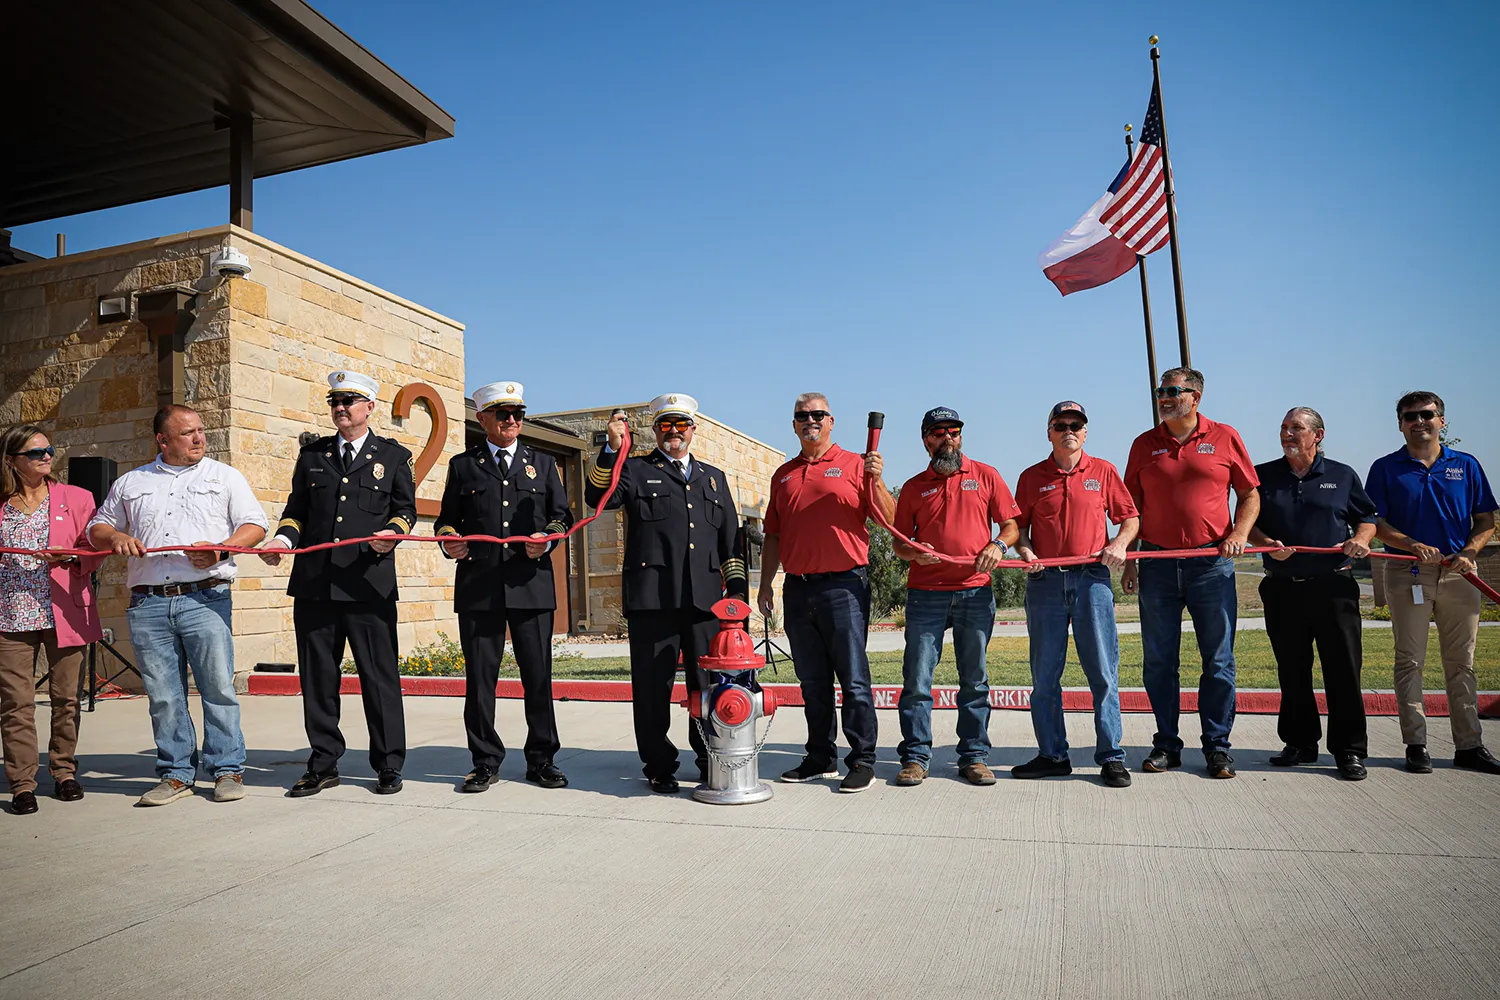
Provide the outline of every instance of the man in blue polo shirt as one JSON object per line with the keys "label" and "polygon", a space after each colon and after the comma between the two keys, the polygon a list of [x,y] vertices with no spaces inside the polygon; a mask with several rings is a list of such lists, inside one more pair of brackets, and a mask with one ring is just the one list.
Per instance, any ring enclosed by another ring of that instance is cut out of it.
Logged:
{"label": "man in blue polo shirt", "polygon": [[1379,459],[1372,466],[1365,486],[1380,517],[1376,533],[1389,551],[1418,556],[1420,563],[1384,560],[1385,592],[1390,609],[1395,645],[1395,687],[1408,771],[1430,773],[1432,760],[1426,746],[1426,720],[1423,699],[1423,672],[1430,622],[1436,620],[1455,748],[1454,766],[1500,775],[1500,765],[1482,744],[1473,661],[1482,597],[1461,575],[1475,570],[1475,558],[1494,533],[1497,502],[1476,458],[1440,444],[1440,431],[1446,426],[1443,401],[1435,392],[1409,392],[1397,402],[1398,423],[1406,439],[1405,447]]}

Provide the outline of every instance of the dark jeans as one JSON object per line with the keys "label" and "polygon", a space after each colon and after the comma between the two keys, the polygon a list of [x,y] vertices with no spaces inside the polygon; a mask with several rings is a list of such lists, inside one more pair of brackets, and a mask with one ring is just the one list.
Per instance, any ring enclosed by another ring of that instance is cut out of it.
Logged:
{"label": "dark jeans", "polygon": [[[719,630],[719,621],[711,613],[689,608],[680,610],[630,612],[628,616],[634,730],[643,772],[647,779],[672,776],[678,769],[678,747],[670,740],[671,694],[680,658],[688,695],[703,690],[707,673],[697,668],[697,658],[708,653],[711,639]],[[689,720],[689,739],[699,770],[707,768],[707,750],[698,728]]]}
{"label": "dark jeans", "polygon": [[1275,654],[1282,697],[1277,733],[1286,744],[1302,747],[1316,747],[1321,735],[1319,717],[1313,686],[1313,652],[1315,644],[1325,684],[1328,712],[1328,751],[1333,754],[1354,753],[1362,759],[1367,755],[1366,719],[1361,687],[1362,635],[1358,583],[1347,573],[1326,573],[1299,582],[1289,577],[1267,576],[1260,585],[1268,636]]}
{"label": "dark jeans", "polygon": [[1153,747],[1180,753],[1184,745],[1179,735],[1180,703],[1180,652],[1183,610],[1190,614],[1202,663],[1198,689],[1203,751],[1228,750],[1235,713],[1236,677],[1233,642],[1238,612],[1233,560],[1217,556],[1179,559],[1142,559],[1139,565],[1139,601],[1143,656],[1143,680],[1157,723]]}
{"label": "dark jeans", "polygon": [[464,721],[468,744],[474,765],[498,769],[507,752],[495,727],[496,689],[508,629],[522,683],[527,735],[523,751],[529,768],[552,762],[559,746],[552,693],[552,633],[554,613],[551,609],[498,609],[484,612],[459,612],[459,633],[466,665]]}
{"label": "dark jeans", "polygon": [[292,607],[298,650],[305,725],[311,748],[308,769],[321,773],[334,769],[347,747],[340,729],[342,659],[347,644],[355,661],[370,740],[369,760],[372,770],[401,770],[406,756],[404,713],[398,666],[397,609],[395,601],[351,602],[296,598]]}
{"label": "dark jeans", "polygon": [[866,648],[870,603],[866,567],[859,567],[850,573],[810,580],[788,575],[783,590],[785,628],[803,697],[808,730],[806,754],[811,762],[831,767],[837,759],[834,684],[836,679],[842,694],[842,725],[851,750],[845,759],[848,766],[874,765],[877,727]]}

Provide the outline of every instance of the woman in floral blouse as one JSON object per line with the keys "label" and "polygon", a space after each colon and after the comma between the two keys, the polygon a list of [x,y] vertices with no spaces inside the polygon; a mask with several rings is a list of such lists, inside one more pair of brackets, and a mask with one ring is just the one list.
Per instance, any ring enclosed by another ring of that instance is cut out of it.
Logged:
{"label": "woman in floral blouse", "polygon": [[[85,646],[101,637],[101,627],[89,576],[104,558],[0,553],[0,739],[3,743],[5,772],[12,795],[12,812],[21,815],[37,812],[36,775],[39,766],[33,670],[38,650],[45,649],[49,670],[51,724],[48,763],[54,782],[54,795],[62,801],[77,801],[85,793],[75,777],[80,678]],[[50,548],[90,548],[85,529],[96,505],[89,491],[59,483],[51,476],[54,452],[45,433],[36,425],[10,429],[0,440],[4,455],[0,476],[0,547],[38,550]]]}

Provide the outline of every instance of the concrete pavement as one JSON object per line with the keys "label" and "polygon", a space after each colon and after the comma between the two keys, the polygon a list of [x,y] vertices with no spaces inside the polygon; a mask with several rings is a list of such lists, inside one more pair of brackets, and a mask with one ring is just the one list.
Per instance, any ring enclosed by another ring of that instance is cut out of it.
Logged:
{"label": "concrete pavement", "polygon": [[[133,798],[153,783],[149,724],[142,700],[103,703],[82,726],[83,802],[42,801],[38,816],[0,815],[6,920],[0,921],[0,998],[411,997],[954,997],[1225,998],[1484,997],[1500,995],[1494,964],[1500,913],[1500,780],[1442,766],[1429,777],[1402,772],[1396,720],[1372,719],[1371,778],[1349,785],[1324,768],[1270,769],[1275,719],[1243,716],[1236,726],[1238,780],[1208,780],[1195,752],[1182,772],[1137,776],[1128,790],[1098,785],[1088,750],[1075,750],[1073,778],[970,788],[953,771],[954,712],[935,713],[939,766],[920,788],[895,788],[897,717],[882,711],[877,785],[861,796],[837,795],[831,783],[775,786],[775,798],[759,806],[717,807],[651,794],[639,777],[627,704],[558,704],[570,789],[547,791],[525,783],[517,751],[490,792],[466,797],[453,789],[468,768],[458,699],[408,698],[407,789],[392,798],[372,794],[359,699],[345,697],[345,785],[304,801],[283,798],[306,758],[298,698],[244,698],[244,724],[251,749],[247,799],[218,806],[203,794],[161,809],[132,808]],[[1027,715],[998,711],[991,719],[992,764],[1007,768],[1033,755]],[[805,731],[798,711],[777,716],[761,770],[772,775],[797,761]],[[1138,765],[1154,725],[1148,715],[1124,719],[1131,764]],[[520,743],[521,703],[499,704],[501,733]],[[1432,751],[1444,766],[1452,753],[1445,721],[1431,726]],[[1088,716],[1069,717],[1075,747],[1092,743]],[[673,735],[685,745],[685,717],[678,711]]]}

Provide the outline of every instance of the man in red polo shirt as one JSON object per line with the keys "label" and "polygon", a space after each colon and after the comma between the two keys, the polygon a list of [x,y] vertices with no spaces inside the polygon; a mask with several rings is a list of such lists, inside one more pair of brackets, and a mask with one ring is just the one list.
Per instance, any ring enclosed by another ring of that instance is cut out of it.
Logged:
{"label": "man in red polo shirt", "polygon": [[[903,737],[898,749],[902,767],[895,783],[904,787],[920,784],[929,772],[932,752],[931,719],[933,673],[941,654],[944,632],[951,626],[960,685],[957,707],[958,763],[961,775],[974,785],[990,785],[996,780],[985,762],[990,748],[986,650],[994,626],[995,602],[991,573],[1020,534],[1016,519],[1021,514],[1006,483],[995,469],[962,454],[962,421],[954,410],[940,406],[925,413],[921,433],[931,460],[928,469],[908,481],[900,490],[893,526],[922,547],[896,543],[895,554],[909,562],[902,694],[898,705]],[[940,560],[932,551],[965,558],[962,565]],[[991,537],[991,523],[1000,525],[998,535]]]}
{"label": "man in red polo shirt", "polygon": [[[1015,551],[1024,560],[1096,555],[1100,562],[1030,571],[1025,597],[1033,688],[1030,711],[1039,749],[1037,758],[1012,768],[1014,778],[1037,778],[1071,774],[1062,699],[1062,681],[1071,621],[1079,659],[1093,695],[1096,741],[1095,758],[1106,786],[1123,787],[1132,784],[1123,749],[1118,684],[1119,649],[1110,572],[1125,566],[1125,555],[1140,526],[1135,505],[1114,465],[1084,452],[1088,417],[1082,404],[1063,400],[1050,409],[1047,434],[1052,447],[1052,455],[1021,473],[1016,490],[1023,533]],[[1122,527],[1112,541],[1107,534],[1110,521]]]}
{"label": "man in red polo shirt", "polygon": [[[1131,560],[1121,579],[1126,594],[1139,589],[1144,683],[1159,727],[1143,769],[1155,773],[1180,766],[1183,741],[1179,738],[1181,617],[1185,607],[1192,619],[1203,666],[1199,684],[1199,711],[1207,770],[1215,778],[1235,777],[1229,738],[1234,719],[1236,690],[1233,639],[1238,614],[1233,558],[1242,554],[1259,512],[1258,475],[1239,434],[1229,425],[1210,420],[1198,412],[1204,385],[1202,373],[1182,366],[1163,373],[1157,395],[1161,423],[1133,442],[1124,479],[1141,515],[1141,550],[1201,548],[1218,550],[1218,557]],[[1231,485],[1238,499],[1232,519],[1227,504]]]}
{"label": "man in red polo shirt", "polygon": [[775,608],[773,581],[779,566],[787,571],[783,593],[785,626],[804,700],[808,732],[805,760],[782,775],[782,781],[801,782],[836,776],[837,737],[833,685],[836,677],[842,691],[842,722],[850,748],[841,792],[863,792],[873,781],[877,730],[866,647],[870,606],[867,519],[871,513],[865,482],[867,473],[874,481],[875,501],[888,519],[896,504],[881,479],[882,466],[879,454],[864,457],[844,450],[832,441],[834,419],[825,395],[805,392],[794,403],[793,424],[802,452],[773,473],[765,520],[758,606],[768,616]]}

